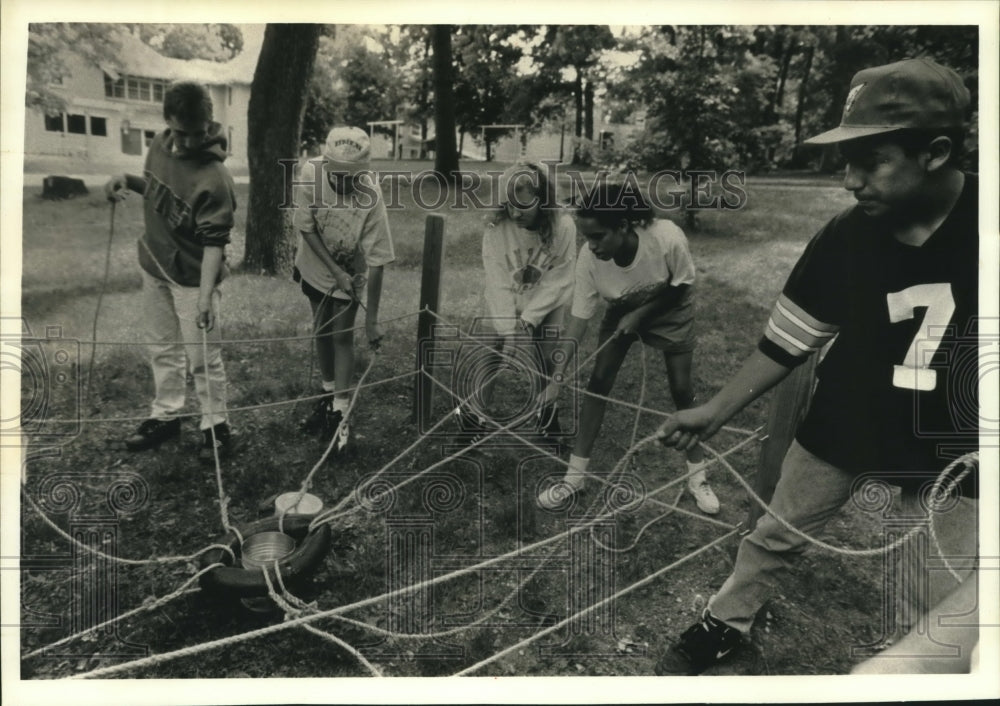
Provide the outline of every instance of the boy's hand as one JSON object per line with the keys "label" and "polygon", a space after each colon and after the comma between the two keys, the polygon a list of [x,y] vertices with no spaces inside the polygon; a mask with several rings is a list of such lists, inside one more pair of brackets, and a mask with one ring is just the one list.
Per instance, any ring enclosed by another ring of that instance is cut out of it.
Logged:
{"label": "boy's hand", "polygon": [[679,411],[669,417],[658,430],[657,435],[664,445],[686,451],[694,447],[701,441],[706,440],[716,433],[721,425],[707,404],[697,407]]}
{"label": "boy's hand", "polygon": [[208,332],[212,331],[214,327],[215,321],[214,313],[211,306],[211,301],[199,299],[198,304],[198,314],[197,323],[198,327],[204,329]]}
{"label": "boy's hand", "polygon": [[127,183],[125,174],[112,176],[104,186],[105,193],[108,200],[114,202],[119,202],[124,200],[128,192]]}
{"label": "boy's hand", "polygon": [[634,334],[638,331],[642,318],[637,312],[633,311],[622,316],[616,328],[616,335],[629,335]]}
{"label": "boy's hand", "polygon": [[384,335],[383,330],[377,322],[366,322],[366,335],[370,346],[374,349],[379,348]]}
{"label": "boy's hand", "polygon": [[356,298],[356,294],[354,288],[354,279],[342,270],[334,276],[338,289],[350,294],[352,298]]}

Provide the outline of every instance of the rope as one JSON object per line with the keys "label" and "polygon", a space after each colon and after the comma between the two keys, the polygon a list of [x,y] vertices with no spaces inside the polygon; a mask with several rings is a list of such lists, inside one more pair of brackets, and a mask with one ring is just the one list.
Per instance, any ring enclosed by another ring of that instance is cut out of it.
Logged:
{"label": "rope", "polygon": [[[225,493],[223,483],[215,425],[214,420],[209,429],[211,439],[216,481],[218,490],[221,520],[224,528],[236,534],[242,544],[243,538],[239,531],[229,522],[228,506],[230,499]],[[207,403],[206,416],[211,420],[215,419],[212,407],[212,395],[209,369],[208,346],[207,338],[208,332],[206,327],[202,327],[202,351]]]}
{"label": "rope", "polygon": [[112,200],[110,204],[110,215],[109,236],[106,251],[104,274],[96,305],[93,319],[91,352],[87,377],[87,385],[84,399],[89,402],[93,375],[93,371],[96,354],[97,329],[100,310],[107,286],[110,270],[112,247],[114,237],[116,201]]}
{"label": "rope", "polygon": [[[854,549],[834,546],[802,531],[792,525],[786,520],[774,512],[768,503],[758,496],[751,487],[720,454],[703,442],[699,442],[701,446],[719,460],[722,464],[737,480],[744,488],[752,499],[759,504],[766,513],[774,518],[782,527],[798,537],[833,553],[848,556],[873,556],[886,554],[902,546],[918,533],[921,528],[915,527],[904,535],[890,544],[867,549]],[[978,452],[973,452],[950,463],[941,473],[938,478],[939,483],[959,462],[964,462],[967,457],[974,456],[978,459]],[[934,503],[928,510],[928,517],[933,524]]]}
{"label": "rope", "polygon": [[[219,344],[224,345],[273,343],[285,342],[312,341],[315,337],[310,333],[309,335],[281,337],[271,337],[240,339],[220,339]],[[145,346],[150,344],[146,341],[120,340],[106,339],[108,340],[80,340],[80,344],[128,346]],[[380,319],[380,324],[387,324],[418,316],[422,312],[419,310],[415,312],[408,313],[385,319]],[[348,329],[337,330],[331,333],[345,333],[349,331],[357,331],[365,328],[365,324],[360,324]],[[187,341],[163,341],[164,344],[185,345]]]}
{"label": "rope", "polygon": [[[329,457],[337,440],[337,436],[335,433],[320,458],[308,473],[295,497],[294,501],[289,503],[281,512],[279,516],[278,531],[283,532],[283,522],[285,517],[301,500],[311,487],[313,476]],[[378,354],[376,349],[369,361],[368,365],[359,380],[359,385],[355,387],[352,397],[340,423],[346,425],[355,406],[360,390],[360,386],[372,369]]]}
{"label": "rope", "polygon": [[[288,406],[293,406],[301,402],[306,402],[326,397],[330,393],[323,393],[274,402],[236,407],[227,407],[219,412],[227,414],[242,412],[256,411]],[[54,424],[59,423],[119,423],[137,421],[143,421],[149,417],[106,417],[74,420],[70,419],[47,419],[46,423]],[[414,370],[394,376],[374,381],[361,386],[361,388],[374,387],[398,381],[418,375],[419,371]],[[200,417],[202,412],[192,412],[174,415],[179,419]],[[345,389],[345,392],[352,392],[359,389],[359,385]]]}
{"label": "rope", "polygon": [[190,555],[158,557],[145,560],[128,559],[110,555],[80,542],[57,525],[41,510],[22,484],[21,489],[22,497],[26,500],[33,510],[47,525],[72,544],[96,556],[121,564],[139,566],[176,563],[193,561],[206,552],[215,549],[220,549],[230,554],[234,562],[236,558],[230,547],[222,544],[211,544]]}
{"label": "rope", "polygon": [[203,569],[192,576],[173,592],[161,598],[108,620],[79,632],[37,649],[23,656],[22,659],[28,659],[51,650],[56,647],[139,614],[153,610],[181,596],[199,592],[200,588],[187,589],[187,587],[200,578],[200,576],[215,568],[226,565],[220,563],[215,563]]}

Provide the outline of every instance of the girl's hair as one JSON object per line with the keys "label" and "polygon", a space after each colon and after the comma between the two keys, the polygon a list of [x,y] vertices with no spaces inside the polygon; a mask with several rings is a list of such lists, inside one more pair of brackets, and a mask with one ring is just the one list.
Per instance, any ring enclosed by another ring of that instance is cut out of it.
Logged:
{"label": "girl's hair", "polygon": [[585,194],[577,204],[575,214],[576,218],[590,218],[595,220],[601,225],[608,228],[616,228],[624,219],[631,225],[649,225],[655,218],[655,213],[645,198],[634,185],[634,180],[621,183],[609,183],[602,180],[597,183],[589,194]]}
{"label": "girl's hair", "polygon": [[490,219],[490,224],[497,224],[510,217],[505,204],[507,198],[513,195],[505,193],[516,176],[529,175],[534,193],[534,198],[538,200],[538,232],[542,247],[547,250],[551,247],[557,218],[564,211],[557,201],[555,184],[550,180],[543,166],[530,161],[519,161],[506,170],[499,183],[499,207]]}

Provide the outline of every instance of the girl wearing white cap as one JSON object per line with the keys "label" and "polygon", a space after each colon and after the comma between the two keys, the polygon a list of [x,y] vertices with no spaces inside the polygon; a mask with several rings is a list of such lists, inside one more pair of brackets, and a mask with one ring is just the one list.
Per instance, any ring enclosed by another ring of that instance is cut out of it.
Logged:
{"label": "girl wearing white cap", "polygon": [[384,266],[395,259],[385,206],[380,191],[368,174],[370,147],[368,134],[356,127],[335,127],[329,132],[323,151],[323,178],[317,181],[323,194],[296,207],[293,223],[299,237],[293,276],[309,300],[313,315],[317,357],[322,379],[322,397],[313,412],[303,423],[303,431],[321,435],[325,440],[334,439],[334,451],[341,451],[349,441],[349,430],[343,419],[348,408],[354,369],[353,329],[361,289],[366,287],[366,332],[369,343],[375,347],[382,337],[378,316]]}

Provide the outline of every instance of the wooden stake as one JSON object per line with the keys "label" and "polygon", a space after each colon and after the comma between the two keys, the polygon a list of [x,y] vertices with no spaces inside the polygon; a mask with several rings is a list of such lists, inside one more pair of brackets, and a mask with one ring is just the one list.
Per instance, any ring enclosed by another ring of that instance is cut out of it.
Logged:
{"label": "wooden stake", "polygon": [[431,312],[437,313],[439,309],[441,289],[441,276],[443,268],[444,234],[444,218],[437,214],[429,214],[426,218],[421,284],[417,330],[416,380],[414,388],[413,416],[415,420],[422,428],[430,423],[434,383],[424,372],[425,352],[429,350],[433,335],[433,327],[436,319]]}

